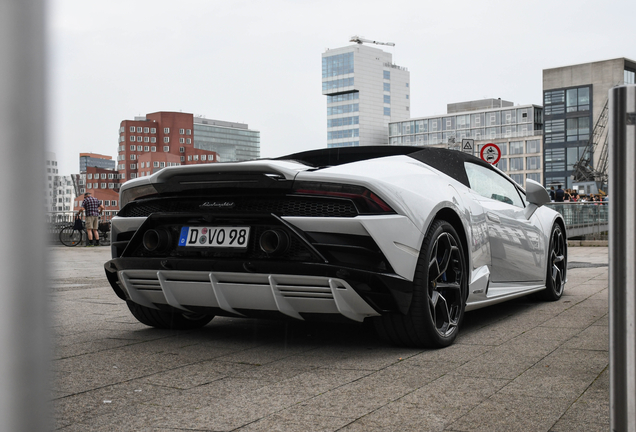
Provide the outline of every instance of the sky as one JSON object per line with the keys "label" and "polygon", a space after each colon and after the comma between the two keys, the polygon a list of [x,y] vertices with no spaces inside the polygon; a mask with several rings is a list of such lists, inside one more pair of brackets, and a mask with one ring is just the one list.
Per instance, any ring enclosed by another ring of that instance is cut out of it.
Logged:
{"label": "sky", "polygon": [[329,0],[183,0],[177,1],[155,0],[49,0],[48,4],[48,146],[57,156],[59,174],[79,173],[79,152],[89,152],[117,157],[119,122],[156,111],[182,111],[218,120],[246,123],[250,129],[260,131],[261,157],[273,157],[299,151],[326,147],[326,97],[321,92],[321,54],[327,50],[349,45],[353,34],[372,40],[395,43],[395,47],[370,45],[392,53],[394,63],[410,70],[411,117],[445,114],[448,103],[496,97],[519,104],[542,104],[542,69],[623,57],[636,60],[636,47],[633,20],[636,15],[635,0],[590,1],[586,0],[482,1],[466,0],[425,1]]}

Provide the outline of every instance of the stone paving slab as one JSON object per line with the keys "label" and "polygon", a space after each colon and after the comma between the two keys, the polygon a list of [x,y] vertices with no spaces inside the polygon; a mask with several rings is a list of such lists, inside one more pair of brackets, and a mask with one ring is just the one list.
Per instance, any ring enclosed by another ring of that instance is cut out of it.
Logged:
{"label": "stone paving slab", "polygon": [[304,431],[600,431],[609,429],[608,318],[608,249],[601,247],[569,247],[568,285],[562,300],[548,304],[527,297],[468,313],[455,345],[442,350],[423,350],[394,347],[381,342],[369,326],[217,318],[201,330],[180,332],[151,329],[137,322],[109,287],[101,267],[109,257],[109,248],[70,248],[51,246],[51,301],[54,317],[51,331],[54,342],[51,392],[55,429],[63,431]]}

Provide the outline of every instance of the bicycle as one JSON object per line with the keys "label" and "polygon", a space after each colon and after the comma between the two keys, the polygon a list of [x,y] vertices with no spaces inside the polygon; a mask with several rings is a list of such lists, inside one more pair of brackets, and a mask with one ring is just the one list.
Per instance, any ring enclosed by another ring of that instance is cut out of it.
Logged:
{"label": "bicycle", "polygon": [[[60,231],[59,236],[60,242],[67,247],[74,247],[81,243],[85,235],[88,239],[84,221],[81,221],[83,227],[80,229],[73,224],[63,227]],[[110,222],[104,222],[99,224],[100,240],[105,243],[109,241]]]}

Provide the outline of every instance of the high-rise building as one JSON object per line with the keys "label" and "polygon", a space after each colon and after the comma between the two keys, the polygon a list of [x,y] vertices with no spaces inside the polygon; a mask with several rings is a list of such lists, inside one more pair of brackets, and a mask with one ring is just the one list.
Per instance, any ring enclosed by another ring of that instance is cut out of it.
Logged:
{"label": "high-rise building", "polygon": [[328,50],[322,54],[322,94],[327,96],[327,147],[343,147],[387,144],[388,128],[389,122],[401,121],[410,118],[410,75],[407,69],[393,64],[392,54],[376,48],[358,43],[350,46]]}
{"label": "high-rise building", "polygon": [[463,139],[473,139],[473,153],[478,157],[483,146],[490,143],[495,144],[499,149],[501,157],[496,166],[506,173],[521,186],[525,186],[526,177],[542,184],[542,150],[543,146],[542,127],[542,107],[535,105],[518,105],[499,99],[486,99],[482,100],[447,104],[447,114],[427,117],[421,117],[399,122],[392,122],[389,126],[389,144],[394,145],[432,146],[447,148],[455,148],[459,150]]}
{"label": "high-rise building", "polygon": [[543,70],[544,126],[544,150],[545,182],[547,186],[560,184],[567,188],[572,188],[572,176],[576,164],[584,154],[586,146],[594,134],[594,128],[597,127],[597,138],[596,153],[584,156],[595,169],[601,169],[600,165],[603,158],[602,151],[607,133],[607,106],[609,89],[618,85],[635,83],[636,71],[636,62],[625,58],[619,58],[610,60],[553,68]]}

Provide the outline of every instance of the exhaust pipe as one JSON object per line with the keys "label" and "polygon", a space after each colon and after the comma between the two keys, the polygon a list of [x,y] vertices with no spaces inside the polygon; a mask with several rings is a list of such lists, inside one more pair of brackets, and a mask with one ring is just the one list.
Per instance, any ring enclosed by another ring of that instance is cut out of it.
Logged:
{"label": "exhaust pipe", "polygon": [[171,235],[167,230],[163,229],[150,229],[144,233],[142,244],[146,250],[160,252],[168,249],[171,243]]}
{"label": "exhaust pipe", "polygon": [[289,237],[287,233],[281,230],[267,230],[261,234],[259,241],[259,245],[262,251],[268,254],[273,255],[280,255],[287,251],[290,241]]}

